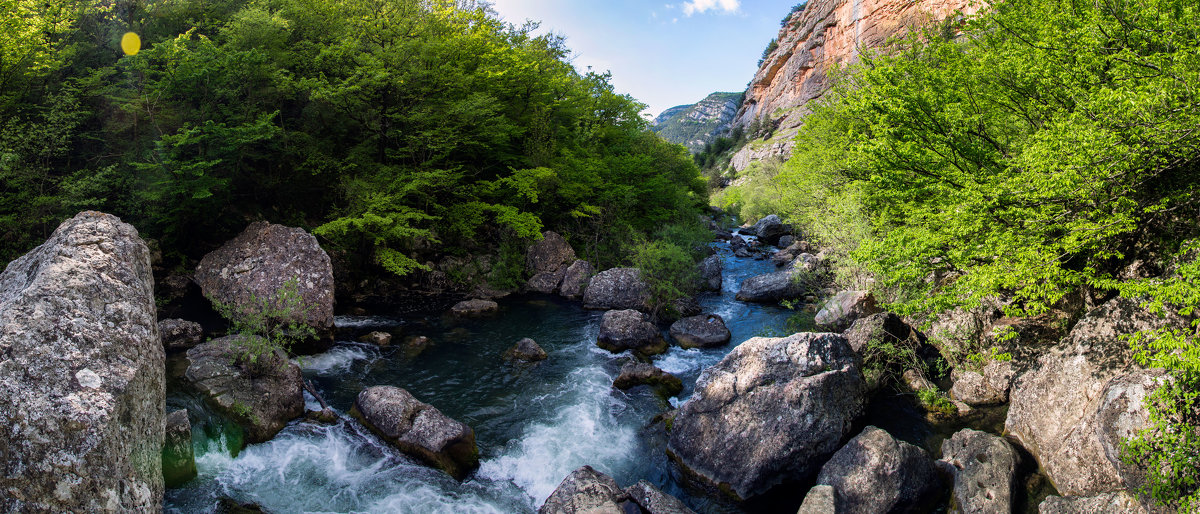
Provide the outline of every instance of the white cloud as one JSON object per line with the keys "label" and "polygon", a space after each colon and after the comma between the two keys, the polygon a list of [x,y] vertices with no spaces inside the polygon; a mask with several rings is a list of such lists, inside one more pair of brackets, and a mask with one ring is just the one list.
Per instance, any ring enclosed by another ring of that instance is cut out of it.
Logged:
{"label": "white cloud", "polygon": [[710,10],[715,10],[722,11],[726,13],[733,13],[738,11],[740,6],[740,0],[691,0],[682,4],[682,6],[685,16],[691,16],[697,13],[704,13]]}

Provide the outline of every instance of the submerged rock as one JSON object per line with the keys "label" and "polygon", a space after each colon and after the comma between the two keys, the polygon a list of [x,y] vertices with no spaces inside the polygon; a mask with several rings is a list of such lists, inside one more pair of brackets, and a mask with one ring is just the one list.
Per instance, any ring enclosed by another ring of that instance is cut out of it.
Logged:
{"label": "submerged rock", "polygon": [[677,377],[651,364],[638,362],[631,362],[623,365],[618,376],[614,381],[614,387],[623,390],[642,385],[650,386],[660,391],[666,396],[677,396],[682,390],[682,381]]}
{"label": "submerged rock", "polygon": [[161,507],[164,486],[161,464],[165,394],[165,357],[157,326],[149,250],[133,227],[108,214],[86,211],[62,223],[43,244],[9,263],[0,277],[0,512],[42,512],[158,511]]}
{"label": "submerged rock", "polygon": [[[538,514],[627,514],[625,504],[629,503],[627,496],[611,477],[587,465],[574,471],[564,479],[538,510]],[[638,507],[632,504],[633,512],[637,512]]]}
{"label": "submerged rock", "polygon": [[1138,486],[1140,471],[1121,463],[1119,444],[1145,426],[1148,415],[1142,401],[1164,378],[1161,374],[1137,367],[1129,344],[1122,336],[1140,331],[1167,326],[1186,327],[1186,322],[1174,318],[1166,321],[1142,309],[1132,300],[1117,298],[1094,309],[1081,319],[1060,343],[1041,356],[1031,368],[1016,379],[1010,394],[1011,398],[1005,429],[1035,456],[1060,494],[1084,496]]}
{"label": "submerged rock", "polygon": [[162,466],[165,485],[169,488],[181,486],[197,476],[197,470],[195,462],[192,444],[191,426],[186,408],[168,414],[164,421],[164,443],[162,453]]}
{"label": "submerged rock", "polygon": [[880,312],[873,295],[868,291],[841,291],[826,302],[816,316],[815,321],[818,326],[831,331],[840,332],[848,328],[857,320]]}
{"label": "submerged rock", "polygon": [[629,349],[644,356],[659,354],[666,351],[667,345],[656,325],[650,322],[647,315],[635,310],[628,309],[607,311],[602,318],[597,345],[616,354]]}
{"label": "submerged rock", "polygon": [[235,335],[223,337],[195,347],[186,353],[187,367],[184,377],[222,413],[228,416],[244,429],[247,443],[258,443],[270,440],[292,420],[304,414],[303,386],[300,368],[280,352],[264,355],[252,367],[240,364],[240,344],[260,344],[255,342],[241,343],[239,338],[258,338],[254,336]]}
{"label": "submerged rock", "polygon": [[549,356],[532,338],[523,338],[504,353],[503,358],[507,361],[513,361],[534,362],[544,360]]}
{"label": "submerged rock", "polygon": [[591,277],[595,275],[595,269],[588,261],[582,260],[577,260],[569,266],[566,269],[560,285],[559,294],[567,299],[576,300],[583,298]]}
{"label": "submerged rock", "polygon": [[723,260],[717,255],[713,255],[706,258],[698,264],[698,268],[699,282],[702,290],[720,291],[722,286]]}
{"label": "submerged rock", "polygon": [[1003,438],[983,432],[965,428],[943,442],[941,448],[943,456],[941,461],[953,477],[953,489],[954,501],[960,511],[968,513],[1004,513],[1015,512],[1013,500],[1017,484],[1016,475],[1019,458],[1014,448]]}
{"label": "submerged rock", "polygon": [[444,415],[434,407],[419,401],[404,389],[391,386],[375,386],[366,389],[359,394],[351,411],[352,415],[383,439],[403,452],[445,472],[462,481],[478,464],[478,451],[473,430],[468,426]]}
{"label": "submerged rock", "polygon": [[753,338],[739,345],[717,364],[704,370],[696,383],[695,394],[681,406],[674,420],[668,444],[668,452],[689,474],[744,500],[763,493],[780,482],[805,480],[813,476],[825,458],[833,454],[864,409],[866,388],[856,356],[842,336],[834,334],[799,333],[785,338]]}
{"label": "submerged rock", "polygon": [[932,459],[921,449],[908,443],[897,440],[885,431],[869,425],[857,436],[836,452],[822,468],[816,482],[833,487],[836,512],[876,513],[920,511],[936,500],[936,493],[941,488],[940,477]]}
{"label": "submerged rock", "polygon": [[201,343],[203,339],[203,329],[199,323],[180,319],[168,319],[157,322],[161,340],[166,351],[171,352],[185,351]]}
{"label": "submerged rock", "polygon": [[740,301],[773,303],[783,300],[798,298],[807,294],[808,289],[802,281],[800,275],[792,271],[782,271],[754,276],[744,279],[735,298]]}
{"label": "submerged rock", "polygon": [[642,278],[640,270],[633,268],[613,268],[602,272],[591,278],[583,297],[584,307],[588,309],[627,309],[646,310],[649,297],[649,287]]}
{"label": "submerged rock", "polygon": [[379,331],[373,331],[359,338],[360,341],[366,343],[378,346],[389,346],[393,337],[391,333]]}
{"label": "submerged rock", "polygon": [[498,312],[499,306],[497,302],[491,300],[477,299],[472,299],[459,302],[452,307],[451,312],[454,316],[465,317],[481,316]]}
{"label": "submerged rock", "polygon": [[683,348],[703,348],[721,346],[728,344],[731,338],[731,334],[721,317],[715,314],[695,316],[682,319],[671,325],[669,332],[671,337]]}
{"label": "submerged rock", "polygon": [[631,501],[637,504],[646,514],[694,514],[694,512],[681,501],[673,496],[664,493],[652,484],[643,479],[635,484],[628,487],[624,491]]}
{"label": "submerged rock", "polygon": [[249,225],[240,235],[203,257],[196,269],[195,280],[207,297],[229,307],[234,315],[246,316],[263,312],[263,302],[270,302],[273,308],[284,307],[279,295],[289,281],[293,281],[301,306],[276,321],[304,324],[312,328],[319,340],[331,342],[334,324],[334,281],[331,261],[328,255],[320,246],[316,238],[302,229],[256,221]]}

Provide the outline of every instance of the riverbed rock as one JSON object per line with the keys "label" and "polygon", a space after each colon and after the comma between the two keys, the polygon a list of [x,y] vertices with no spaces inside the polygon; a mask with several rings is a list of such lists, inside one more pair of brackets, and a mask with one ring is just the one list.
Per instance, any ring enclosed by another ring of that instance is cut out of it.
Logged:
{"label": "riverbed rock", "polygon": [[787,248],[796,242],[795,236],[790,235],[781,236],[775,245],[781,248]]}
{"label": "riverbed rock", "polygon": [[404,389],[391,386],[374,386],[360,392],[351,411],[353,416],[386,441],[405,453],[446,472],[457,479],[462,480],[478,465],[478,451],[473,430],[469,426],[445,416],[437,408],[419,401]]}
{"label": "riverbed rock", "polygon": [[646,310],[649,297],[649,287],[643,279],[640,270],[633,268],[613,268],[599,273],[591,278],[583,296],[584,307],[588,309],[629,309]]}
{"label": "riverbed rock", "polygon": [[857,319],[881,312],[872,293],[868,291],[842,291],[827,300],[816,316],[815,321],[818,327],[832,331],[839,332],[843,331],[850,327]]}
{"label": "riverbed rock", "polygon": [[755,276],[745,279],[740,286],[736,299],[740,301],[753,302],[773,303],[782,300],[798,298],[803,296],[809,291],[799,275],[791,271],[780,271]]}
{"label": "riverbed rock", "polygon": [[674,421],[667,450],[690,476],[717,487],[740,499],[747,499],[765,492],[773,486],[786,481],[801,481],[812,477],[826,458],[834,453],[865,408],[866,389],[857,357],[842,336],[834,334],[800,333],[784,338],[753,338],[739,345],[717,364],[704,370],[697,381],[694,395],[680,407]]}
{"label": "riverbed rock", "polygon": [[373,331],[359,338],[360,341],[366,343],[382,347],[385,346],[389,346],[393,338],[391,333],[380,331]]}
{"label": "riverbed rock", "polygon": [[968,513],[1007,513],[1014,512],[1013,498],[1017,491],[1017,471],[1019,456],[1011,444],[1001,437],[971,429],[962,429],[941,444],[943,466],[953,477],[953,497],[958,511]]}
{"label": "riverbed rock", "polygon": [[[293,284],[302,306],[275,321],[304,324],[314,329],[318,340],[332,342],[334,323],[334,281],[331,261],[314,236],[301,229],[261,221],[250,224],[241,234],[202,258],[193,277],[206,297],[229,307],[233,315],[245,317],[262,312],[265,301],[275,308],[282,307],[286,298],[279,297],[289,283]],[[322,351],[328,348],[327,344],[315,349]]]}
{"label": "riverbed rock", "polygon": [[953,398],[973,406],[1000,405],[1008,402],[1010,389],[1015,375],[1014,365],[1011,359],[1007,360],[989,359],[983,367],[978,370],[954,369],[951,375],[953,383],[950,393]]}
{"label": "riverbed rock", "polygon": [[721,317],[715,314],[709,314],[684,318],[672,324],[669,331],[671,337],[683,348],[703,348],[721,346],[728,344],[731,338],[731,334]]}
{"label": "riverbed rock", "polygon": [[637,386],[646,385],[658,390],[668,397],[678,395],[682,390],[682,381],[677,377],[651,364],[639,362],[631,362],[623,365],[618,376],[614,381],[614,385],[617,389],[626,390]]}
{"label": "riverbed rock", "polygon": [[744,249],[748,247],[748,244],[745,238],[740,235],[734,235],[730,240],[730,248],[735,251],[739,249]]}
{"label": "riverbed rock", "polygon": [[559,294],[567,299],[576,300],[583,298],[591,277],[595,275],[595,269],[588,261],[582,260],[577,260],[566,268],[559,290]]}
{"label": "riverbed rock", "polygon": [[167,415],[164,421],[164,443],[162,453],[162,466],[165,485],[169,488],[181,486],[197,476],[197,470],[195,462],[192,443],[191,427],[187,409],[179,409]]}
{"label": "riverbed rock", "polygon": [[1122,336],[1140,331],[1168,326],[1177,328],[1186,327],[1186,322],[1173,317],[1167,321],[1140,308],[1134,300],[1116,298],[1088,312],[1061,342],[1039,357],[1036,363],[1016,379],[1010,394],[1010,406],[1004,428],[1033,454],[1060,494],[1075,496],[1085,496],[1137,486],[1142,471],[1123,464],[1119,457],[1119,442],[1145,426],[1148,415],[1141,402],[1164,378],[1161,373],[1140,368],[1133,360],[1129,343]]}
{"label": "riverbed rock", "polygon": [[554,231],[547,231],[542,234],[542,239],[531,245],[528,249],[526,257],[526,268],[530,275],[535,276],[542,273],[551,273],[563,269],[576,260],[575,251],[563,237]]}
{"label": "riverbed rock", "polygon": [[757,221],[751,230],[757,237],[759,241],[771,245],[776,245],[781,237],[790,234],[790,227],[782,223],[778,215],[773,214],[762,218]]}
{"label": "riverbed rock", "polygon": [[797,514],[828,514],[837,513],[836,500],[833,486],[827,485],[816,485],[808,491],[800,508]]}
{"label": "riverbed rock", "polygon": [[281,352],[271,353],[261,356],[256,364],[250,365],[239,363],[240,348],[247,344],[262,344],[242,338],[258,338],[250,335],[234,335],[216,339],[193,348],[186,353],[187,366],[185,378],[213,404],[217,410],[228,416],[245,430],[245,442],[253,444],[270,440],[292,420],[304,414],[303,386],[300,369]]}
{"label": "riverbed rock", "polygon": [[201,343],[203,339],[203,327],[198,323],[181,319],[167,319],[158,322],[159,334],[166,352],[178,352],[185,351]]}
{"label": "riverbed rock", "polygon": [[0,277],[0,512],[34,512],[155,511],[161,509],[163,486],[161,463],[165,393],[165,357],[157,326],[149,250],[134,228],[108,214],[86,211],[62,223],[43,244],[7,264]]}
{"label": "riverbed rock", "polygon": [[522,338],[512,347],[505,352],[503,356],[504,360],[509,361],[535,362],[545,360],[548,356],[547,352],[543,349],[531,338]]}
{"label": "riverbed rock", "polygon": [[678,499],[663,492],[646,480],[640,480],[635,484],[628,487],[624,490],[629,499],[640,507],[642,511],[648,514],[694,514],[694,512]]}
{"label": "riverbed rock", "polygon": [[460,301],[451,308],[451,312],[454,316],[463,317],[477,317],[495,313],[499,311],[499,306],[497,302],[491,300],[477,299]]}
{"label": "riverbed rock", "polygon": [[553,271],[539,273],[530,277],[525,286],[525,290],[546,294],[552,294],[557,292],[566,274],[567,268],[565,266]]}
{"label": "riverbed rock", "polygon": [[711,255],[700,262],[698,266],[699,283],[702,290],[721,291],[722,282],[723,262],[719,255]]}
{"label": "riverbed rock", "polygon": [[[587,465],[574,471],[564,479],[538,510],[538,514],[624,514],[628,512],[623,504],[628,503],[627,496],[611,477]],[[634,504],[632,512],[637,512],[638,507]]]}
{"label": "riverbed rock", "polygon": [[878,513],[919,511],[936,499],[936,493],[941,487],[940,477],[932,459],[920,448],[894,438],[885,431],[870,425],[836,452],[822,468],[816,483],[833,486],[836,512]]}
{"label": "riverbed rock", "polygon": [[665,352],[667,348],[667,344],[663,339],[659,329],[651,322],[646,314],[632,309],[612,310],[605,313],[602,319],[597,345],[616,354],[629,349],[645,356],[659,354]]}
{"label": "riverbed rock", "polygon": [[1039,506],[1039,514],[1147,514],[1149,511],[1139,503],[1137,499],[1127,492],[1119,491],[1091,496],[1071,496],[1065,497],[1052,495],[1046,498]]}

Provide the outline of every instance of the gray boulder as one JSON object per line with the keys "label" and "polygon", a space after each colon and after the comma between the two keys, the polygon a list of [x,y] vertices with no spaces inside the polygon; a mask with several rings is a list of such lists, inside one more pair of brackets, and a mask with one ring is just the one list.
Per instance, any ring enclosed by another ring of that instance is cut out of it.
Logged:
{"label": "gray boulder", "polygon": [[1014,495],[1017,490],[1017,479],[1016,475],[1019,458],[1014,448],[1003,438],[983,432],[965,428],[943,442],[941,447],[943,468],[949,471],[954,481],[953,491],[954,501],[958,511],[970,514],[1004,514],[1014,512]]}
{"label": "gray boulder", "polygon": [[565,266],[553,271],[539,273],[530,277],[525,286],[526,290],[547,294],[551,294],[557,292],[566,274],[567,268]]}
{"label": "gray boulder", "polygon": [[796,242],[796,238],[790,235],[787,235],[780,237],[776,245],[781,248],[787,248]]}
{"label": "gray boulder", "polygon": [[850,327],[857,319],[881,312],[872,293],[868,291],[841,291],[826,302],[816,316],[815,321],[818,327],[837,332],[843,331]]}
{"label": "gray boulder", "polygon": [[201,343],[203,339],[203,329],[199,323],[180,319],[166,319],[158,322],[159,333],[165,350],[169,352],[176,352],[185,351]]}
{"label": "gray boulder", "polygon": [[665,396],[677,396],[682,390],[682,381],[677,377],[651,364],[638,362],[631,362],[623,365],[618,376],[614,381],[614,388],[625,390],[642,385],[647,385],[659,391]]}
{"label": "gray boulder", "polygon": [[682,348],[709,347],[722,346],[730,342],[731,334],[721,317],[715,314],[709,314],[684,318],[672,324],[669,331],[670,335]]}
{"label": "gray boulder", "polygon": [[625,489],[625,493],[631,501],[637,504],[646,514],[694,514],[694,512],[681,501],[673,496],[664,493],[652,484],[644,480],[641,480],[635,484]]}
{"label": "gray boulder", "polygon": [[699,283],[702,290],[720,291],[722,284],[723,260],[717,255],[712,255],[701,261],[698,266]]}
{"label": "gray boulder", "polygon": [[1067,497],[1055,496],[1048,496],[1039,506],[1039,514],[1147,514],[1148,510],[1140,504],[1136,498],[1124,491],[1120,491],[1090,496],[1071,496]]}
{"label": "gray boulder", "polygon": [[405,453],[446,472],[457,479],[462,480],[478,465],[478,451],[473,430],[468,426],[444,415],[434,407],[419,401],[404,389],[391,386],[373,386],[359,393],[350,414],[386,441]]}
{"label": "gray boulder", "polygon": [[812,477],[826,458],[834,453],[864,409],[866,389],[856,356],[842,336],[834,334],[799,333],[785,338],[753,338],[739,345],[717,364],[704,370],[697,381],[694,395],[680,407],[674,421],[667,450],[689,475],[724,490],[739,499],[751,498],[784,481],[801,481]]}
{"label": "gray boulder", "polygon": [[615,353],[630,350],[645,356],[659,354],[666,351],[667,345],[656,325],[650,322],[647,315],[635,310],[627,309],[609,311],[605,313],[602,319],[597,343],[600,347]]}
{"label": "gray boulder", "polygon": [[474,317],[481,316],[498,312],[499,306],[497,302],[491,300],[477,299],[460,301],[451,308],[451,312],[454,316],[461,317]]}
{"label": "gray boulder", "polygon": [[47,511],[155,511],[161,509],[163,482],[161,464],[165,394],[165,357],[157,326],[149,250],[133,227],[110,215],[87,210],[61,224],[46,242],[8,264],[0,278],[0,512]]}
{"label": "gray boulder", "polygon": [[549,356],[532,338],[523,338],[503,354],[504,360],[513,361],[534,362],[544,360]]}
{"label": "gray boulder", "polygon": [[629,309],[646,310],[649,297],[649,287],[643,279],[639,270],[635,268],[613,268],[599,273],[591,278],[583,296],[584,307],[588,309]]}
{"label": "gray boulder", "polygon": [[568,299],[577,300],[583,298],[587,287],[591,277],[595,275],[595,269],[588,261],[582,260],[577,260],[567,267],[564,273],[559,290],[559,294]]}
{"label": "gray boulder", "polygon": [[187,366],[184,377],[219,411],[229,417],[244,429],[246,443],[257,443],[270,440],[292,420],[304,414],[303,386],[300,368],[280,352],[261,356],[253,366],[243,362],[242,356],[244,345],[259,345],[254,336],[233,335],[216,339],[193,348],[186,353]]}
{"label": "gray boulder", "polygon": [[735,298],[740,301],[773,303],[782,300],[798,298],[807,294],[808,289],[802,281],[800,275],[791,271],[782,271],[754,276],[744,279]]}
{"label": "gray boulder", "polygon": [[[626,514],[627,496],[612,478],[587,465],[574,471],[563,480],[538,510],[539,514]],[[638,507],[632,504],[633,512],[637,512]]]}
{"label": "gray boulder", "polygon": [[757,221],[751,230],[753,234],[757,235],[759,241],[771,245],[776,245],[782,236],[789,235],[791,231],[787,225],[783,224],[779,216],[773,214],[762,218]]}
{"label": "gray boulder", "polygon": [[1164,379],[1160,373],[1139,368],[1133,360],[1129,343],[1122,339],[1123,335],[1166,326],[1187,327],[1186,323],[1175,318],[1164,320],[1142,309],[1132,300],[1117,298],[1094,309],[1078,322],[1061,342],[1038,358],[1036,363],[1016,379],[1010,394],[1010,406],[1004,428],[1035,456],[1048,477],[1062,495],[1086,496],[1138,486],[1142,471],[1122,464],[1118,444],[1146,425],[1148,415],[1141,401]]}
{"label": "gray boulder", "polygon": [[816,485],[809,490],[797,514],[828,514],[837,513],[836,500],[833,486],[826,485]]}
{"label": "gray boulder", "polygon": [[179,409],[166,416],[164,423],[164,444],[162,454],[162,466],[165,485],[169,488],[181,486],[197,476],[197,472],[192,445],[191,427],[187,409]]}
{"label": "gray boulder", "polygon": [[535,276],[539,274],[557,272],[576,260],[576,254],[567,241],[560,235],[552,231],[545,231],[542,239],[529,247],[526,256],[526,268],[530,275]]}
{"label": "gray boulder", "polygon": [[284,307],[286,298],[280,298],[281,291],[291,280],[295,284],[301,307],[274,321],[307,325],[315,331],[318,339],[331,342],[333,333],[334,278],[331,261],[328,255],[320,246],[316,238],[302,229],[261,222],[251,224],[238,236],[203,257],[196,269],[194,278],[205,296],[230,308],[233,315],[242,317],[263,312],[264,301],[274,308]]}
{"label": "gray boulder", "polygon": [[833,489],[836,512],[872,513],[906,512],[919,511],[933,502],[940,487],[940,477],[932,459],[921,449],[908,443],[897,440],[885,431],[869,425],[857,436],[836,452],[822,468],[817,479],[817,484],[830,485]]}
{"label": "gray boulder", "polygon": [[951,375],[953,385],[950,391],[952,398],[973,406],[996,405],[1008,403],[1010,389],[1014,379],[1014,366],[1012,360],[989,360],[979,371],[954,369]]}

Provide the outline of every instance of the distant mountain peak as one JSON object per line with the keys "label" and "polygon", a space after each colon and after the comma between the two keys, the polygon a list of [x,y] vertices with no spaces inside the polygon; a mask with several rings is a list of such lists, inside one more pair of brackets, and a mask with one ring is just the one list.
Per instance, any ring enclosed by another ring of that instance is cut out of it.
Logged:
{"label": "distant mountain peak", "polygon": [[677,106],[664,110],[653,122],[652,130],[668,141],[685,145],[693,152],[702,151],[704,145],[729,132],[732,126],[732,122],[741,106],[743,92],[716,92],[694,104]]}

